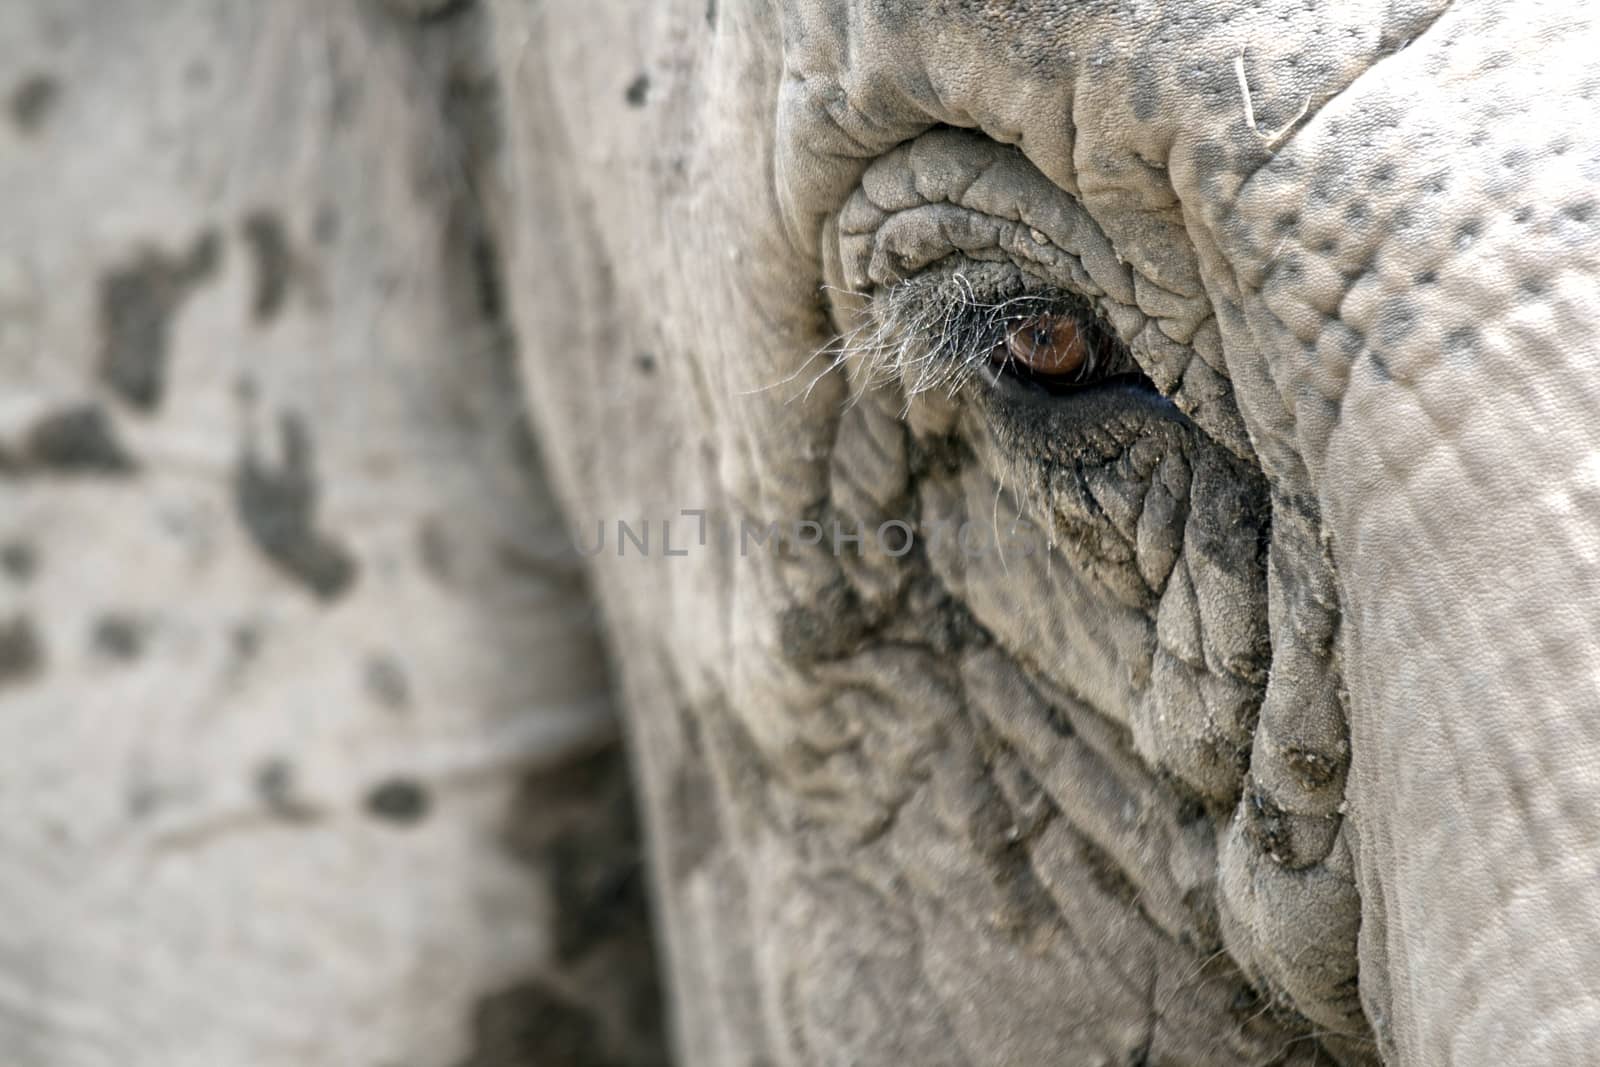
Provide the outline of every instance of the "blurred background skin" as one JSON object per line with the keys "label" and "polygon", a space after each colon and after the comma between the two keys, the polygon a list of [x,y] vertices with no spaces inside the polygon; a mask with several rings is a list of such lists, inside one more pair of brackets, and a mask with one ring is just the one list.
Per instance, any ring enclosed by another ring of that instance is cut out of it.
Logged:
{"label": "blurred background skin", "polygon": [[0,1062],[13,1066],[464,1067],[662,1063],[665,1059],[639,848],[602,651],[578,569],[549,550],[563,532],[524,422],[497,272],[495,99],[474,4],[420,0],[9,0],[0,6],[0,920]]}

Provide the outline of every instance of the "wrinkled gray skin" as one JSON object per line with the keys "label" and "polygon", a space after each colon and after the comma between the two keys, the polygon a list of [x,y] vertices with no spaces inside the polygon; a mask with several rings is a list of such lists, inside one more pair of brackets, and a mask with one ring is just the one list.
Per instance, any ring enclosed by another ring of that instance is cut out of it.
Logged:
{"label": "wrinkled gray skin", "polygon": [[[0,693],[0,1059],[21,1064],[656,1063],[638,918],[620,783],[594,753],[609,728],[603,636],[626,703],[679,1063],[701,1065],[1583,1063],[1600,1061],[1600,684],[1600,386],[1595,385],[1600,153],[1593,117],[1600,38],[1582,5],[1001,2],[861,0],[149,0],[7,0],[0,15]],[[1145,378],[1050,397],[988,375],[983,307],[1024,293],[1076,304],[1120,337]],[[586,590],[538,534],[567,524],[588,545],[599,522],[607,540],[586,566],[605,632],[592,631]],[[739,548],[739,531],[805,523],[823,534]],[[546,493],[519,417],[524,397],[562,510]],[[950,535],[959,524],[1040,548],[1001,553]],[[649,527],[651,551],[618,550],[616,521]],[[912,543],[831,544],[892,522]]]}
{"label": "wrinkled gray skin", "polygon": [[[592,541],[595,520],[674,518],[674,543],[693,541],[693,507],[725,522],[913,523],[918,547],[900,558],[789,542],[782,551],[617,559],[613,542],[592,563],[631,713],[683,1063],[1583,1063],[1600,1050],[1600,720],[1595,655],[1600,626],[1600,395],[1592,369],[1600,314],[1600,140],[1593,123],[1598,34],[1579,3],[1224,4],[749,2],[553,4],[495,3],[514,191],[508,228],[528,388],[568,518]],[[1078,294],[1111,323],[1170,404],[1115,389],[1042,400],[981,381],[916,393],[918,367],[816,357],[835,337],[887,316],[895,285],[960,264]],[[1001,561],[930,543],[931,523],[967,518],[1052,532],[1053,552]]]}

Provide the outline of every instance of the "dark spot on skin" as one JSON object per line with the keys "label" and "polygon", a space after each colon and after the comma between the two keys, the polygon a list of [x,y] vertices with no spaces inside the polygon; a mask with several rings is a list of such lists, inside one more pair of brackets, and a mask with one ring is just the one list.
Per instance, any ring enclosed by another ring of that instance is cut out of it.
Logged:
{"label": "dark spot on skin", "polygon": [[1444,337],[1444,350],[1447,354],[1458,355],[1470,355],[1477,350],[1479,342],[1479,334],[1477,328],[1472,326],[1456,328]]}
{"label": "dark spot on skin", "polygon": [[715,28],[718,20],[718,0],[707,0],[705,15],[705,19],[708,27]]}
{"label": "dark spot on skin", "polygon": [[1373,350],[1369,356],[1369,360],[1380,381],[1388,382],[1392,380],[1393,376],[1387,361],[1379,351]]}
{"label": "dark spot on skin", "polygon": [[323,600],[331,600],[347,592],[357,577],[357,565],[351,554],[336,542],[316,531],[314,524],[318,487],[313,469],[312,441],[302,419],[292,413],[284,415],[279,425],[284,455],[282,468],[273,470],[264,465],[251,446],[244,452],[234,478],[235,508],[247,532],[264,555],[286,573]]}
{"label": "dark spot on skin", "polygon": [[40,418],[26,434],[18,458],[12,462],[19,472],[34,470],[62,474],[86,474],[110,476],[125,476],[133,473],[138,466],[114,436],[111,424],[104,411],[95,406],[82,406],[53,413]]}
{"label": "dark spot on skin", "polygon": [[36,552],[31,545],[20,541],[12,541],[0,546],[0,570],[19,583],[27,582],[36,574],[38,565]]}
{"label": "dark spot on skin", "polygon": [[1247,985],[1242,985],[1237,988],[1229,1007],[1230,1012],[1242,1021],[1251,1020],[1259,1016],[1263,1009],[1262,996],[1253,988]]}
{"label": "dark spot on skin", "polygon": [[[525,1064],[607,1062],[601,1055],[619,1055],[618,1062],[638,1067],[668,1063],[662,1020],[662,1005],[643,872],[643,856],[626,753],[617,739],[559,765],[532,771],[522,778],[506,809],[501,841],[508,854],[548,886],[555,943],[551,969],[563,976],[562,987],[599,1019],[604,1046],[590,1050],[595,1059],[582,1059],[583,1050],[532,1044],[538,1033],[526,1034],[527,1046],[519,1045],[496,1026],[487,1026],[480,1008],[476,1051],[467,1063],[476,1067]],[[673,858],[678,826],[666,839],[669,866],[692,860],[680,850]],[[688,805],[675,809],[697,817],[710,813],[688,797]],[[715,835],[715,825],[687,827],[687,832]]]}
{"label": "dark spot on skin", "polygon": [[1147,122],[1154,118],[1160,109],[1161,97],[1160,85],[1156,75],[1157,65],[1154,58],[1147,53],[1135,60],[1130,69],[1133,76],[1132,95],[1133,112],[1135,119],[1141,122]]}
{"label": "dark spot on skin", "polygon": [[44,664],[43,643],[32,623],[26,616],[17,615],[5,620],[0,620],[0,687],[30,681],[42,672]]}
{"label": "dark spot on skin", "polygon": [[855,650],[868,630],[856,592],[841,579],[818,594],[814,603],[794,605],[783,612],[779,619],[779,641],[785,657],[795,664],[804,664],[840,658]]}
{"label": "dark spot on skin", "polygon": [[364,674],[367,691],[382,705],[393,710],[404,710],[410,706],[411,698],[409,682],[400,664],[391,656],[384,654],[375,654],[367,659]]}
{"label": "dark spot on skin", "polygon": [[263,762],[256,771],[254,783],[257,794],[270,814],[285,821],[302,823],[316,820],[320,816],[315,808],[296,795],[294,768],[291,763],[280,757],[274,757]]}
{"label": "dark spot on skin", "polygon": [[1568,218],[1581,223],[1586,222],[1594,215],[1594,204],[1590,201],[1586,201],[1571,205],[1561,210],[1562,214]]}
{"label": "dark spot on skin", "polygon": [[221,256],[221,240],[210,230],[197,240],[186,256],[175,260],[156,250],[144,250],[133,263],[110,272],[102,278],[99,291],[99,314],[103,339],[100,366],[100,378],[128,404],[147,413],[159,407],[164,394],[171,318],[194,286],[213,275]]}
{"label": "dark spot on skin", "polygon": [[[552,895],[560,916],[556,928],[556,955],[561,962],[577,961],[606,940],[631,939],[643,933],[647,913],[642,855],[625,756],[619,744],[613,744],[551,770],[527,775],[519,785],[503,840],[510,855],[552,879]],[[697,817],[708,812],[691,803]],[[687,858],[678,854],[675,861],[681,865]]]}
{"label": "dark spot on skin", "polygon": [[24,79],[12,92],[9,103],[10,116],[18,129],[25,133],[34,133],[44,125],[57,104],[60,94],[60,86],[56,79],[46,74],[35,74]]}
{"label": "dark spot on skin", "polygon": [[1303,749],[1291,749],[1285,753],[1285,763],[1307,788],[1321,787],[1333,781],[1341,768],[1334,759],[1320,753]]}
{"label": "dark spot on skin", "polygon": [[639,354],[636,358],[636,365],[641,374],[648,375],[653,374],[656,369],[656,362],[655,357],[650,353],[647,352]]}
{"label": "dark spot on skin", "polygon": [[91,643],[96,652],[109,658],[125,662],[130,662],[139,658],[144,649],[146,633],[144,627],[139,620],[125,614],[107,614],[95,622],[91,635]]}
{"label": "dark spot on skin", "polygon": [[[903,600],[904,608],[903,617],[920,620],[918,627],[923,640],[938,654],[952,656],[969,649],[980,648],[989,643],[989,636],[963,603],[949,595],[943,583],[928,575],[922,575],[909,582]],[[885,546],[891,545],[891,533],[899,532],[892,529],[885,534]]]}
{"label": "dark spot on skin", "polygon": [[625,99],[629,106],[636,108],[642,108],[646,103],[650,88],[650,80],[647,74],[641,73],[630,83],[625,92]]}
{"label": "dark spot on skin", "polygon": [[380,783],[369,792],[365,800],[366,810],[375,817],[401,825],[413,825],[420,822],[427,816],[430,804],[428,793],[420,784],[406,778],[391,778]]}
{"label": "dark spot on skin", "polygon": [[1282,809],[1269,796],[1251,787],[1247,792],[1244,808],[1245,818],[1244,832],[1251,844],[1260,851],[1280,863],[1290,856],[1290,824]]}
{"label": "dark spot on skin", "polygon": [[1414,275],[1413,284],[1417,286],[1425,286],[1435,284],[1438,279],[1438,271],[1429,269]]}
{"label": "dark spot on skin", "polygon": [[1458,227],[1455,234],[1455,247],[1459,250],[1466,250],[1474,243],[1481,232],[1481,226],[1476,222],[1468,222]]}
{"label": "dark spot on skin", "polygon": [[600,1022],[585,1010],[534,980],[494,994],[479,1001],[472,1021],[473,1051],[457,1067],[611,1067],[618,1062],[606,1055]]}
{"label": "dark spot on skin", "polygon": [[266,210],[251,213],[242,223],[242,233],[252,255],[255,281],[252,302],[252,316],[258,324],[270,323],[280,313],[286,300],[293,271],[293,260],[286,231],[281,219],[276,213]]}
{"label": "dark spot on skin", "polygon": [[479,234],[471,245],[471,260],[477,309],[483,317],[491,321],[500,321],[504,315],[503,287],[500,272],[500,266],[496,247],[486,234]]}
{"label": "dark spot on skin", "polygon": [[1380,312],[1376,326],[1376,332],[1379,339],[1387,345],[1396,345],[1405,339],[1414,329],[1416,322],[1416,311],[1405,303],[1391,302]]}

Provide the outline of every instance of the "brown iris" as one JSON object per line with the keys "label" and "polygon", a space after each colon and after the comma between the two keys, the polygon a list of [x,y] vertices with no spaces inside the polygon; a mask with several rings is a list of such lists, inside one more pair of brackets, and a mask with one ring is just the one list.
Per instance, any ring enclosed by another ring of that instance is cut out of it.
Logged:
{"label": "brown iris", "polygon": [[1082,380],[1093,368],[1093,351],[1091,336],[1074,315],[1046,313],[1017,322],[1010,327],[1003,345],[997,347],[993,357],[996,362],[1015,364],[1019,369],[1040,377],[1066,381]]}

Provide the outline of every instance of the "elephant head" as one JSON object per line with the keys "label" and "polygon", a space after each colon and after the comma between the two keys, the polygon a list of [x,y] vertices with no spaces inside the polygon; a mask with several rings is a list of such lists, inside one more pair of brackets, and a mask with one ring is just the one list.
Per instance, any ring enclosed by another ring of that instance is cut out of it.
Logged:
{"label": "elephant head", "polygon": [[1582,5],[1410,0],[1380,4],[728,0],[558,5],[500,0],[492,7],[505,86],[508,277],[542,446],[593,575],[629,715],[684,1063],[947,1063],[1588,1062],[1600,1039],[1600,474],[1600,235],[1597,26]]}

